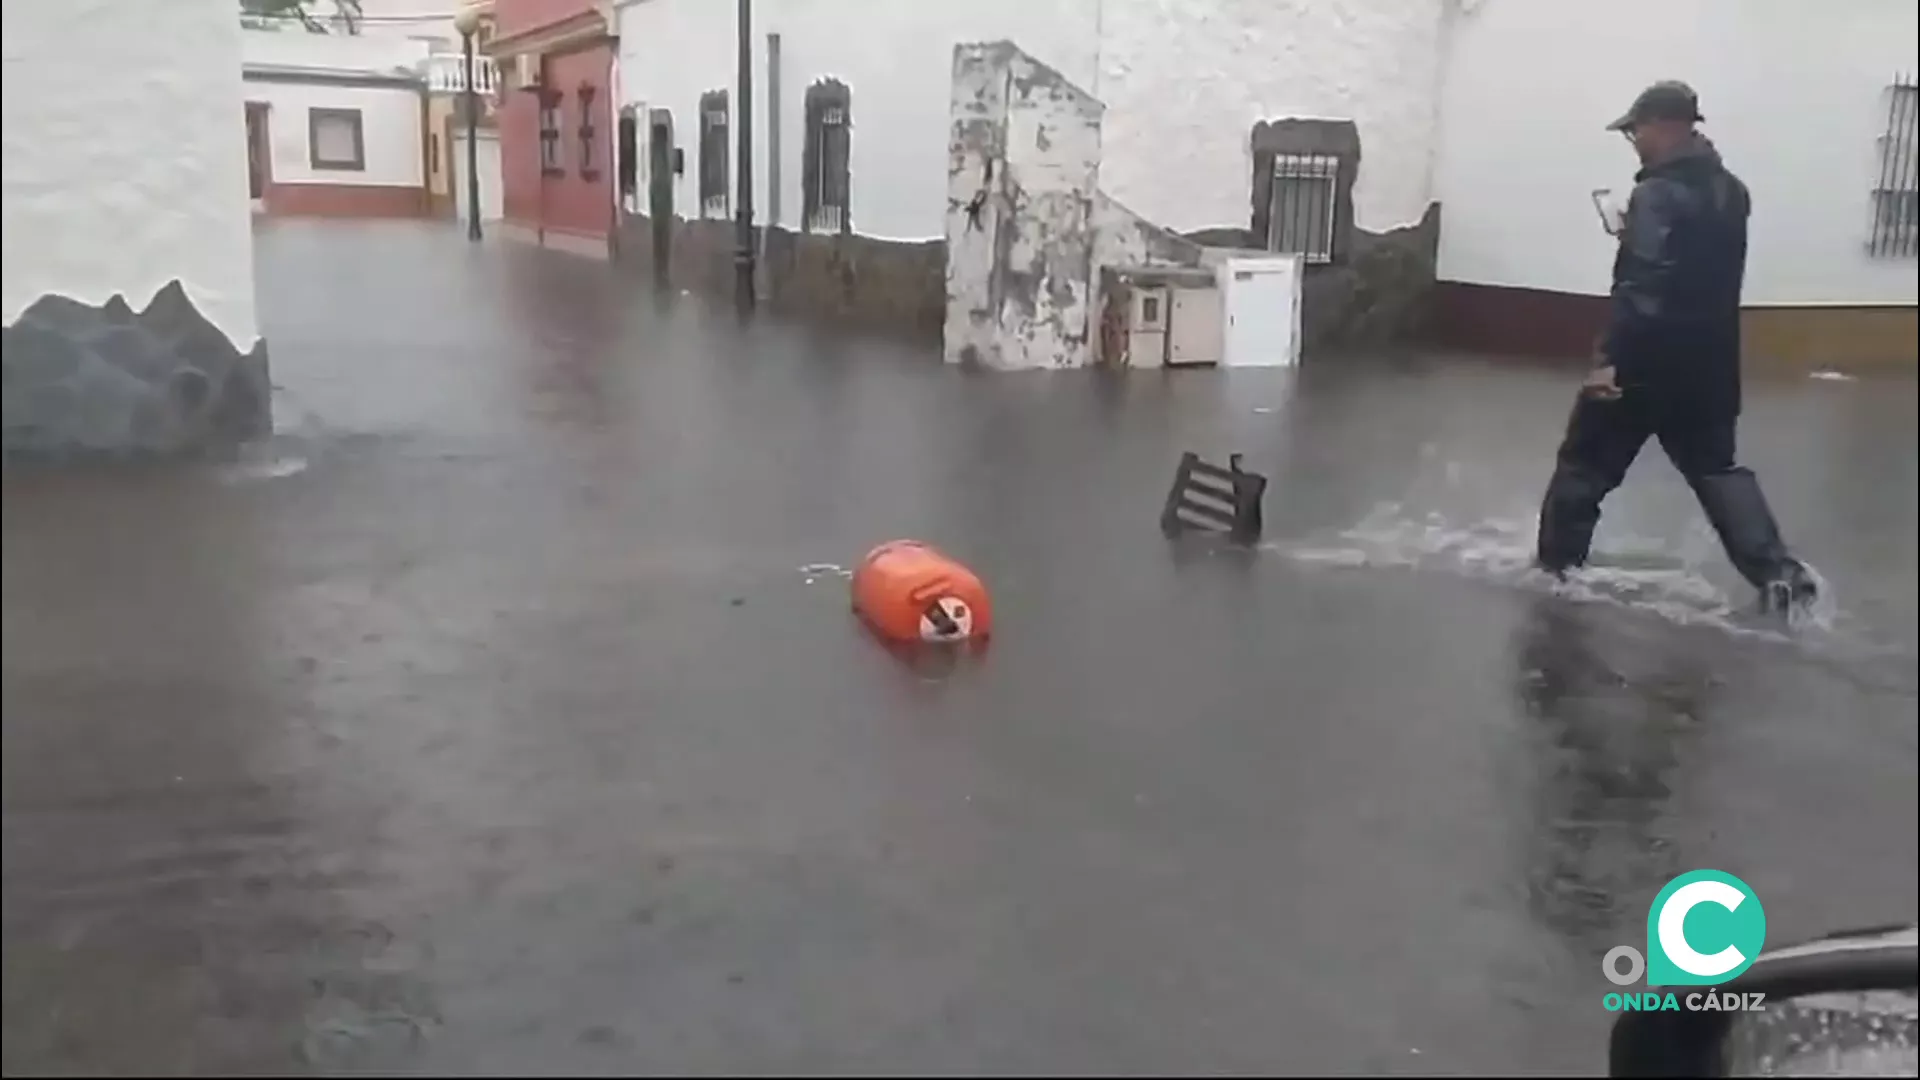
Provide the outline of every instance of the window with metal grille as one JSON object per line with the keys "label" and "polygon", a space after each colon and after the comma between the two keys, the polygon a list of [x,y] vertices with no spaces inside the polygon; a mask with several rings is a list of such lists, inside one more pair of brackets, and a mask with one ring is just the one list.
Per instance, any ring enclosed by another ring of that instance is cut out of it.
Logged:
{"label": "window with metal grille", "polygon": [[1878,140],[1878,176],[1873,198],[1869,248],[1872,255],[1888,257],[1912,257],[1920,252],[1920,173],[1916,168],[1916,146],[1920,138],[1920,82],[1912,76],[1902,76],[1889,85],[1885,128]]}
{"label": "window with metal grille", "polygon": [[806,122],[803,167],[804,222],[807,231],[850,232],[850,93],[845,85],[829,78],[808,88],[805,99]]}
{"label": "window with metal grille", "polygon": [[702,217],[726,219],[730,210],[729,187],[729,92],[721,89],[704,93],[700,100],[698,182]]}
{"label": "window with metal grille", "polygon": [[1340,159],[1332,155],[1275,154],[1273,164],[1266,245],[1269,250],[1303,255],[1307,263],[1322,264],[1332,262],[1334,249],[1335,211]]}
{"label": "window with metal grille", "polygon": [[564,172],[562,141],[561,95],[556,92],[543,92],[540,100],[539,133],[540,160],[542,172],[546,174],[555,174]]}
{"label": "window with metal grille", "polygon": [[593,103],[597,95],[597,88],[584,82],[578,89],[577,98],[579,103],[580,119],[577,135],[579,142],[577,167],[580,177],[587,180],[597,179],[600,174],[594,151],[598,133],[595,127]]}

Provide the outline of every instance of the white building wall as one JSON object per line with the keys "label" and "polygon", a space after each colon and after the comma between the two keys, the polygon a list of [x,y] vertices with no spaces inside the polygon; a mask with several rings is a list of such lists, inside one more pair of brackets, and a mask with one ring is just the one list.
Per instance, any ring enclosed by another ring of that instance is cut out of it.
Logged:
{"label": "white building wall", "polygon": [[1603,130],[1649,82],[1682,78],[1700,93],[1706,131],[1754,194],[1746,300],[1751,305],[1916,303],[1914,259],[1870,258],[1865,250],[1878,167],[1876,140],[1887,122],[1886,90],[1895,74],[1916,70],[1917,6],[1908,0],[1481,0],[1456,17],[1442,100],[1442,144],[1435,188],[1444,207],[1438,272],[1441,280],[1596,294],[1607,291],[1614,242],[1601,230],[1589,192],[1606,187],[1625,196],[1637,163],[1620,136]]}
{"label": "white building wall", "polygon": [[[833,76],[850,88],[852,229],[861,234],[889,239],[923,240],[942,236],[946,210],[950,86],[953,48],[958,42],[1008,37],[1085,87],[1093,71],[1097,0],[974,0],[968,3],[933,3],[926,0],[757,0],[754,11],[755,219],[766,221],[766,33],[781,33],[782,218],[777,224],[794,227],[801,213],[805,91],[814,81]],[[736,44],[734,5],[710,0],[632,0],[619,10],[621,102],[672,110],[677,144],[686,152],[686,169],[675,191],[676,208],[687,217],[697,208],[698,99],[714,88],[734,91]]]}
{"label": "white building wall", "polygon": [[[250,80],[246,83],[247,100],[267,103],[273,183],[280,184],[318,184],[421,187],[424,183],[422,98],[418,90],[400,87]],[[311,108],[357,109],[361,114],[365,170],[314,169],[311,164],[308,115]]]}
{"label": "white building wall", "polygon": [[[1230,3],[1167,3],[1162,0],[972,0],[966,4],[914,0],[757,0],[755,7],[756,210],[765,212],[765,33],[782,33],[782,223],[791,227],[800,213],[804,89],[818,78],[835,76],[851,88],[853,230],[869,236],[917,241],[941,236],[946,213],[951,51],[957,43],[1007,39],[1107,104],[1100,172],[1101,187],[1148,219],[1180,230],[1248,225],[1251,164],[1247,140],[1256,121],[1289,116],[1356,120],[1364,156],[1355,192],[1356,221],[1376,232],[1417,221],[1427,205],[1445,0],[1234,0]],[[734,86],[735,38],[733,5],[712,0],[628,0],[619,11],[622,102],[671,109],[688,166],[675,193],[683,216],[696,204],[697,102],[702,91]]]}
{"label": "white building wall", "polygon": [[[430,42],[394,35],[349,36],[301,32],[246,30],[242,35],[246,101],[267,103],[273,183],[284,184],[320,184],[418,187],[424,184],[422,96],[418,88],[389,85],[347,85],[342,80],[363,76],[417,76],[429,54]],[[357,109],[361,114],[366,168],[362,171],[315,169],[311,166],[308,113],[311,108]],[[321,81],[292,81],[302,76]]]}
{"label": "white building wall", "polygon": [[138,308],[168,281],[180,278],[198,309],[244,353],[259,339],[255,319],[238,22],[231,0],[6,0],[0,35],[4,58],[0,119],[4,132],[3,302],[0,322],[11,323],[42,294],[56,293],[97,305],[119,292]]}
{"label": "white building wall", "polygon": [[1437,97],[1442,73],[1445,0],[1184,0],[1103,0],[1099,76],[1084,87],[1107,104],[1100,181],[1102,189],[1150,221],[1184,232],[1207,227],[1246,227],[1250,220],[1251,130],[1259,120],[1293,117],[1355,121],[1363,155],[1353,192],[1355,225],[1379,233],[1418,221],[1429,205]]}

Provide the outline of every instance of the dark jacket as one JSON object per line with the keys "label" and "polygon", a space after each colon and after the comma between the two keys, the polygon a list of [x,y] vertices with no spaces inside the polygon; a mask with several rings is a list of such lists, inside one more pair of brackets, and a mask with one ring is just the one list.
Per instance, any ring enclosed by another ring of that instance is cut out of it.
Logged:
{"label": "dark jacket", "polygon": [[1673,155],[1637,173],[1613,270],[1610,321],[1602,343],[1602,354],[1615,368],[1617,382],[1629,394],[1676,414],[1705,420],[1731,418],[1740,412],[1740,312],[1751,202],[1747,187],[1727,169],[1708,138],[1697,134]]}

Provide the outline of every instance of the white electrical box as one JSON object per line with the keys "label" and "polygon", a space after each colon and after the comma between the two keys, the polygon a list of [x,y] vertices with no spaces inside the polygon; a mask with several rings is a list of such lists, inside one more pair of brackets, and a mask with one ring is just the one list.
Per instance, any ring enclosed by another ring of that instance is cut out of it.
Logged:
{"label": "white electrical box", "polygon": [[1222,359],[1224,343],[1221,293],[1216,286],[1175,285],[1171,290],[1171,309],[1166,363],[1171,366],[1218,365]]}
{"label": "white electrical box", "polygon": [[1198,267],[1176,266],[1104,267],[1101,274],[1104,295],[1101,337],[1102,363],[1138,368],[1211,365],[1222,362],[1223,339],[1221,295],[1213,271]]}
{"label": "white electrical box", "polygon": [[1127,333],[1127,349],[1128,365],[1138,367],[1159,367],[1166,361],[1169,290],[1163,286],[1137,286],[1132,290]]}
{"label": "white electrical box", "polygon": [[1225,318],[1222,366],[1295,366],[1300,358],[1300,313],[1303,260],[1297,255],[1229,259],[1220,264],[1217,271]]}

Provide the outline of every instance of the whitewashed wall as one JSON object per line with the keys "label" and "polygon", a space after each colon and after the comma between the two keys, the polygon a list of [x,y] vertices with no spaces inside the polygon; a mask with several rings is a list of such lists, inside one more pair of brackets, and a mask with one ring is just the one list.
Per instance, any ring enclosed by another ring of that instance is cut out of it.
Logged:
{"label": "whitewashed wall", "polygon": [[5,0],[0,31],[5,85],[0,86],[0,120],[4,133],[2,322],[12,323],[31,302],[50,292],[97,304],[120,292],[139,308],[166,282],[180,278],[198,308],[245,353],[256,340],[239,37],[234,4],[225,0]]}
{"label": "whitewashed wall", "polygon": [[1875,140],[1887,121],[1885,90],[1895,73],[1915,71],[1917,20],[1913,0],[1480,0],[1456,17],[1444,90],[1437,191],[1444,207],[1438,273],[1443,280],[1597,294],[1607,290],[1613,241],[1602,232],[1589,198],[1593,188],[1629,191],[1636,162],[1621,136],[1603,130],[1647,83],[1664,78],[1686,79],[1700,93],[1706,131],[1754,194],[1746,297],[1748,304],[1916,303],[1914,259],[1870,259],[1865,249],[1877,172]]}
{"label": "whitewashed wall", "polygon": [[[277,184],[318,184],[421,187],[424,183],[422,96],[414,89],[386,86],[351,86],[328,83],[302,83],[249,79],[245,86],[247,99],[267,103],[273,182]],[[361,114],[365,170],[314,169],[311,164],[308,113],[311,108],[358,109]]]}
{"label": "whitewashed wall", "polygon": [[[418,89],[388,85],[344,85],[339,80],[358,76],[415,74],[431,50],[428,42],[399,35],[348,36],[300,32],[247,30],[242,33],[242,53],[246,72],[245,99],[267,104],[273,182],[285,184],[305,183],[371,186],[422,186],[424,182],[422,98]],[[366,165],[364,171],[318,170],[311,167],[308,110],[312,108],[358,109],[361,113]],[[285,76],[325,76],[334,81],[294,82]]]}
{"label": "whitewashed wall", "polygon": [[[1095,60],[1095,0],[974,0],[968,3],[933,3],[926,0],[757,0],[754,13],[756,218],[767,220],[765,34],[782,34],[782,224],[792,227],[800,216],[805,89],[819,78],[836,77],[850,87],[852,228],[862,234],[891,239],[922,240],[942,236],[946,209],[950,77],[955,43],[1016,35],[1022,47],[1085,85]],[[734,5],[713,0],[634,0],[619,10],[621,92],[623,103],[672,109],[677,142],[686,152],[687,165],[674,198],[683,216],[697,207],[697,104],[703,91],[734,88],[736,45]]]}
{"label": "whitewashed wall", "polygon": [[[765,211],[765,33],[782,33],[783,225],[800,214],[803,95],[811,81],[831,74],[852,90],[852,228],[865,235],[918,241],[943,235],[952,48],[960,42],[1008,39],[1108,105],[1100,175],[1102,188],[1146,218],[1175,229],[1247,225],[1250,215],[1248,137],[1255,121],[1288,116],[1353,119],[1359,123],[1364,159],[1355,194],[1357,223],[1376,232],[1417,220],[1427,205],[1445,0],[1236,0],[1232,3],[1170,3],[1165,0],[972,0],[966,4],[915,0],[756,0],[754,30],[757,210]],[[688,165],[675,199],[683,214],[695,205],[697,104],[701,92],[734,85],[734,5],[712,0],[628,0],[619,9],[622,102],[671,109]]]}
{"label": "whitewashed wall", "polygon": [[1363,158],[1353,192],[1355,224],[1376,233],[1418,221],[1428,207],[1447,0],[1103,0],[1100,61],[1097,78],[1085,88],[1107,104],[1100,181],[1102,190],[1151,221],[1178,230],[1249,224],[1250,132],[1257,120],[1289,117],[1353,120],[1359,133]]}

